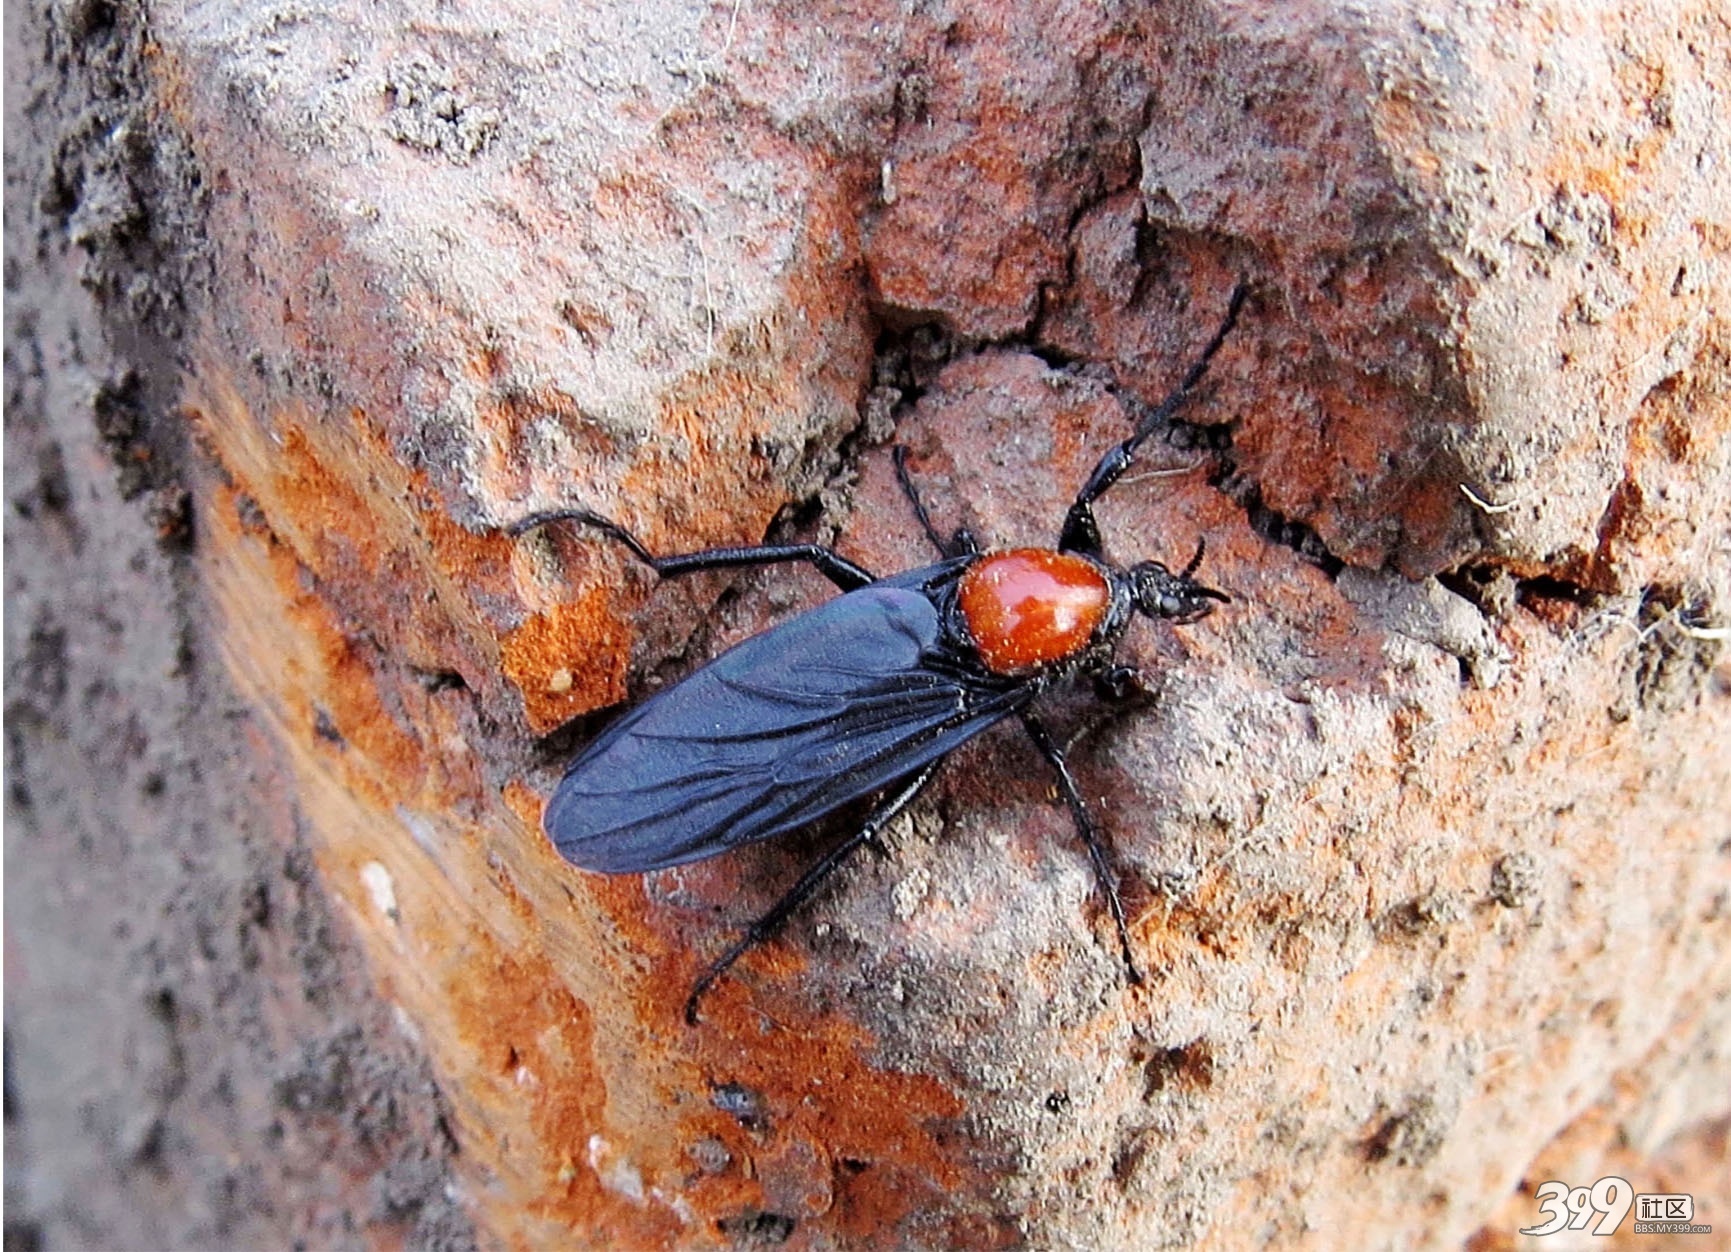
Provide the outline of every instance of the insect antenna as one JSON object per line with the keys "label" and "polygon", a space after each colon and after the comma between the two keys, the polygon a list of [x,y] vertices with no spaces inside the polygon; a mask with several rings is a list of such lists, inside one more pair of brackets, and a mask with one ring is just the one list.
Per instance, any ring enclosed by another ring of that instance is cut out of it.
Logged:
{"label": "insect antenna", "polygon": [[951,555],[947,545],[934,524],[916,486],[912,481],[907,466],[908,451],[905,445],[897,444],[892,450],[892,460],[898,483],[904,495],[909,502],[921,527],[932,546],[943,556]]}
{"label": "insect antenna", "polygon": [[1197,547],[1193,556],[1183,569],[1180,576],[1187,579],[1192,577],[1200,566],[1203,560],[1205,551],[1205,537],[1199,537]]}
{"label": "insect antenna", "polygon": [[928,540],[943,558],[979,553],[979,545],[973,534],[965,528],[958,528],[949,541],[945,541],[933,523],[917,487],[913,482],[907,467],[907,448],[899,444],[892,449],[892,459],[900,487],[908,500]]}

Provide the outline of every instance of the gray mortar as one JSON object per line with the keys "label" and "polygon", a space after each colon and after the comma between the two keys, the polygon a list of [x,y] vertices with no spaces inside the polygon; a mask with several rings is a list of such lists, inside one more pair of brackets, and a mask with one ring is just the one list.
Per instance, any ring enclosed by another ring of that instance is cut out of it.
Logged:
{"label": "gray mortar", "polygon": [[219,664],[185,546],[187,496],[178,481],[191,462],[175,410],[180,335],[210,276],[198,249],[199,181],[180,136],[147,110],[143,15],[133,5],[23,5],[7,12],[6,393],[6,1247],[366,1247],[390,1228],[412,1248],[454,1250],[475,1245],[469,1222],[455,1203],[442,1101],[422,1061],[373,992],[356,950],[314,876],[295,815],[265,805],[288,791]]}

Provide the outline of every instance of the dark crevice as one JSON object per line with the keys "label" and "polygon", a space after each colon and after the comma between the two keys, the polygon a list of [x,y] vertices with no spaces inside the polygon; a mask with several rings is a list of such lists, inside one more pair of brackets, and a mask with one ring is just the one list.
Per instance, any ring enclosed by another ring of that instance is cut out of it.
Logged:
{"label": "dark crevice", "polygon": [[[615,704],[575,716],[548,734],[533,741],[532,749],[533,759],[541,768],[563,770],[575,756],[580,748],[600,733],[619,712],[622,705]],[[667,658],[671,662],[676,662],[678,658]],[[632,702],[629,697],[623,704]]]}
{"label": "dark crevice", "polygon": [[898,315],[894,310],[880,308],[873,310],[881,328],[874,349],[872,392],[887,389],[898,392],[897,407],[912,406],[922,397],[939,372],[957,353],[957,343],[951,330],[942,320],[923,316]]}
{"label": "dark crevice", "polygon": [[[914,323],[902,331],[884,330],[879,337],[872,396],[867,399],[868,410],[874,397],[886,392],[890,401],[884,410],[892,420],[917,404],[940,369],[957,355],[992,350],[1021,351],[1037,357],[1055,372],[1097,380],[1123,407],[1132,427],[1144,420],[1156,406],[1119,384],[1110,365],[1079,358],[1044,340],[1039,333],[1044,304],[1041,314],[1026,333],[964,344],[952,340],[938,322]],[[1295,550],[1334,579],[1346,565],[1307,524],[1290,519],[1265,503],[1258,484],[1242,476],[1231,454],[1235,422],[1201,423],[1174,417],[1150,435],[1150,442],[1162,442],[1179,451],[1211,454],[1217,459],[1208,481],[1244,508],[1250,527],[1265,540]],[[1191,405],[1205,406],[1210,392],[1205,381],[1192,398]]]}
{"label": "dark crevice", "polygon": [[1519,582],[1507,568],[1492,562],[1479,562],[1439,573],[1436,578],[1445,588],[1476,606],[1485,617],[1498,619],[1508,618],[1518,604]]}
{"label": "dark crevice", "polygon": [[1600,596],[1585,586],[1562,578],[1546,575],[1539,575],[1516,580],[1516,602],[1524,607],[1531,607],[1538,601],[1560,602],[1575,606],[1589,607],[1599,602]]}
{"label": "dark crevice", "polygon": [[[809,533],[821,523],[824,515],[823,502],[820,495],[814,494],[788,501],[777,511],[765,531],[764,543],[799,542],[801,536]],[[852,458],[843,456],[844,463],[848,463]]]}
{"label": "dark crevice", "polygon": [[1137,1173],[1149,1151],[1149,1145],[1145,1137],[1139,1136],[1115,1152],[1111,1165],[1111,1172],[1114,1183],[1122,1189],[1127,1188]]}
{"label": "dark crevice", "polygon": [[1032,341],[1024,345],[1020,349],[1039,359],[1055,372],[1077,373],[1085,370],[1088,364],[1085,358],[1078,357],[1036,336]]}
{"label": "dark crevice", "polygon": [[1345,563],[1332,553],[1318,534],[1305,524],[1288,518],[1266,504],[1262,497],[1259,484],[1238,477],[1235,466],[1227,459],[1222,472],[1210,479],[1211,483],[1241,506],[1253,531],[1269,542],[1289,548],[1308,559],[1332,579],[1338,576]]}
{"label": "dark crevice", "polygon": [[1143,305],[1148,299],[1151,291],[1162,276],[1160,262],[1165,251],[1163,240],[1164,231],[1148,218],[1145,210],[1136,217],[1134,225],[1134,249],[1137,266],[1137,274],[1129,296],[1128,305],[1133,308]]}
{"label": "dark crevice", "polygon": [[719,1232],[739,1248],[754,1248],[779,1246],[787,1242],[797,1225],[796,1219],[784,1214],[748,1210],[735,1216],[719,1219],[716,1224]]}
{"label": "dark crevice", "polygon": [[469,685],[460,673],[451,670],[431,669],[411,666],[410,671],[426,692],[433,694],[449,691],[469,691]]}
{"label": "dark crevice", "polygon": [[320,738],[339,747],[346,747],[346,740],[327,710],[321,707],[315,709],[313,732]]}
{"label": "dark crevice", "polygon": [[1233,439],[1233,424],[1198,424],[1175,418],[1171,423],[1166,436],[1166,443],[1180,451],[1204,451],[1224,453],[1231,450]]}
{"label": "dark crevice", "polygon": [[1442,1146],[1453,1120],[1452,1115],[1430,1094],[1421,1094],[1414,1097],[1404,1110],[1384,1119],[1363,1146],[1364,1158],[1371,1163],[1391,1162],[1399,1167],[1420,1167],[1433,1159]]}
{"label": "dark crevice", "polygon": [[1212,1085],[1215,1064],[1211,1045],[1205,1039],[1197,1039],[1188,1044],[1158,1050],[1144,1064],[1144,1099],[1151,1099],[1158,1093],[1169,1089],[1206,1090]]}
{"label": "dark crevice", "polygon": [[1245,503],[1249,524],[1254,531],[1269,541],[1287,547],[1308,559],[1332,579],[1339,576],[1346,563],[1329,551],[1320,536],[1305,524],[1288,519],[1263,503],[1257,490],[1253,499]]}

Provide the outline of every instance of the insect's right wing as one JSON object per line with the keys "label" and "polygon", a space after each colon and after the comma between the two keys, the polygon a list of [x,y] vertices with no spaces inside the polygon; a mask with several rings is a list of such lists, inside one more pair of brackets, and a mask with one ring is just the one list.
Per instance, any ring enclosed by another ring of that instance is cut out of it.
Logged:
{"label": "insect's right wing", "polygon": [[746,641],[618,719],[574,761],[546,809],[543,823],[561,854],[581,868],[612,873],[639,872],[684,863],[798,827],[917,770],[1027,703],[1031,693],[1024,685],[975,681],[941,662],[939,612],[927,590],[950,573],[950,563],[891,578],[845,594]]}

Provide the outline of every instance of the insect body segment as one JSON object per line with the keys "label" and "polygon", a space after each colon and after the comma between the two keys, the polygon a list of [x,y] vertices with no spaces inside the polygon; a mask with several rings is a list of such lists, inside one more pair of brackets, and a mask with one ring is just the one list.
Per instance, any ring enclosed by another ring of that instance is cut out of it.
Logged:
{"label": "insect body segment", "polygon": [[835,809],[900,780],[1019,708],[1032,693],[937,664],[944,653],[942,599],[964,562],[951,561],[880,581],[835,599],[745,641],[616,720],[575,759],[545,811],[543,824],[563,857],[582,868],[609,873],[643,872],[673,866],[805,826]]}
{"label": "insect body segment", "polygon": [[1194,580],[1203,549],[1177,574],[1155,561],[1117,568],[1104,557],[1092,505],[1123,476],[1141,445],[1187,398],[1234,325],[1246,293],[1238,288],[1220,327],[1174,393],[1142,418],[1133,434],[1102,457],[1066,515],[1057,548],[982,552],[965,530],[947,544],[940,538],[907,473],[904,449],[894,450],[897,475],[940,561],[881,580],[828,548],[812,545],[746,546],[659,557],[617,523],[582,508],[531,515],[509,529],[514,534],[558,521],[574,521],[607,534],[665,578],[705,570],[806,562],[844,593],[738,645],[618,718],[574,759],[545,809],[543,825],[561,855],[582,869],[631,874],[675,866],[800,828],[855,801],[879,795],[874,810],[701,974],[686,1004],[686,1018],[695,1023],[699,998],[751,947],[766,940],[857,850],[916,798],[944,756],[993,725],[1014,715],[1052,767],[1112,916],[1129,981],[1141,982],[1110,853],[1061,748],[1030,707],[1054,681],[1089,676],[1104,695],[1134,689],[1134,672],[1113,663],[1112,653],[1136,612],[1184,625],[1201,619],[1227,596]]}
{"label": "insect body segment", "polygon": [[1009,676],[1033,673],[1078,655],[1094,640],[1112,602],[1111,586],[1105,572],[1090,559],[1043,549],[1020,549],[981,557],[962,576],[957,604],[985,668],[997,674]]}

